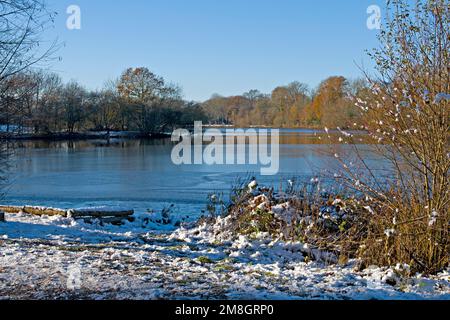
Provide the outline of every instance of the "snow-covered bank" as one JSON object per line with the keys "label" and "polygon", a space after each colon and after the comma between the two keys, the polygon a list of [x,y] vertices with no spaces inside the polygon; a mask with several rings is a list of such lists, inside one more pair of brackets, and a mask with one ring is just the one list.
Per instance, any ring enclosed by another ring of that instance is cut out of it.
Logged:
{"label": "snow-covered bank", "polygon": [[450,276],[448,272],[426,278],[419,275],[407,278],[400,277],[396,269],[372,267],[358,272],[356,261],[351,261],[344,266],[328,266],[322,261],[307,261],[312,249],[302,244],[276,241],[261,234],[259,238],[253,239],[244,236],[217,238],[213,225],[203,225],[190,229],[180,229],[174,232],[164,231],[154,232],[155,226],[138,223],[128,223],[121,227],[83,224],[70,218],[52,217],[37,217],[20,214],[7,214],[7,223],[0,223],[0,298],[65,299],[69,298],[96,299],[194,299],[198,298],[219,299],[450,299]]}

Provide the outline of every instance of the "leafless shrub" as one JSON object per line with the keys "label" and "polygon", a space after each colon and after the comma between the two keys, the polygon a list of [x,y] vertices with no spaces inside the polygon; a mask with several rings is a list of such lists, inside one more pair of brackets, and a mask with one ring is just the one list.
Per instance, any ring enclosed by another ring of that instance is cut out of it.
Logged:
{"label": "leafless shrub", "polygon": [[359,149],[351,134],[342,131],[343,142],[353,147],[355,158],[351,161],[342,155],[335,155],[345,169],[339,178],[370,201],[371,213],[367,218],[368,225],[362,235],[357,229],[347,240],[360,239],[358,254],[368,264],[392,265],[398,263],[409,263],[417,272],[434,273],[448,267],[450,247],[449,226],[450,221],[449,200],[449,179],[448,174],[450,167],[449,137],[450,65],[450,6],[447,0],[417,0],[414,7],[401,0],[389,1],[386,25],[380,36],[381,47],[372,54],[380,75],[376,78],[368,76],[371,89],[364,99],[358,98],[356,102],[363,112],[365,121],[363,126],[374,141],[374,152],[383,157],[388,166],[384,167],[384,173],[380,174],[368,160],[360,156]]}

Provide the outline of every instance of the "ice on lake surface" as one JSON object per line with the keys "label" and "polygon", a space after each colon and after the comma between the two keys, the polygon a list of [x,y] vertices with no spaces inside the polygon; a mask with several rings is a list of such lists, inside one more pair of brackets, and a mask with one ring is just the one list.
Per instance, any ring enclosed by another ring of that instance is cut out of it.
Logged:
{"label": "ice on lake surface", "polygon": [[[299,180],[308,181],[322,170],[331,168],[330,145],[325,144],[313,130],[281,130],[280,147],[280,173],[274,176],[259,176],[260,166],[250,165],[185,165],[177,166],[172,163],[170,155],[174,145],[169,139],[161,140],[68,141],[54,142],[37,141],[20,142],[16,153],[11,179],[13,183],[4,201],[9,204],[25,205],[36,205],[69,208],[97,206],[120,206],[144,212],[148,209],[159,210],[172,204],[176,205],[173,214],[188,215],[194,218],[199,215],[204,208],[208,194],[212,192],[223,192],[228,195],[231,187],[238,177],[256,176],[260,184],[278,186],[282,183],[286,184],[288,179],[295,177]],[[337,149],[345,153],[347,146],[335,145]]]}

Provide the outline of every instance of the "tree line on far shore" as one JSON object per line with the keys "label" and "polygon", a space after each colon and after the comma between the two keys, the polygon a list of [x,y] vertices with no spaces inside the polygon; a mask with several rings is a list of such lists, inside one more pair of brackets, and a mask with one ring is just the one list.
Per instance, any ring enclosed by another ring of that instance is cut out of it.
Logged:
{"label": "tree line on far shore", "polygon": [[101,91],[90,91],[74,81],[64,84],[57,74],[36,71],[18,74],[10,77],[0,85],[0,122],[3,126],[3,131],[47,135],[57,134],[62,132],[73,133],[84,131],[135,131],[145,135],[150,135],[162,133],[175,126],[187,126],[197,120],[207,121],[200,104],[182,100],[181,91],[177,86],[165,82],[163,78],[156,75],[145,68],[130,68],[123,72],[120,78],[115,81],[110,81]]}
{"label": "tree line on far shore", "polygon": [[315,90],[311,90],[307,85],[296,81],[284,86],[277,87],[269,94],[264,94],[257,90],[251,90],[239,96],[223,97],[216,94],[202,105],[211,122],[217,124],[230,124],[243,127],[254,125],[261,125],[275,127],[336,127],[351,128],[360,119],[361,111],[355,104],[355,97],[364,97],[369,93],[367,82],[361,79],[350,81],[341,76],[332,76],[323,81]]}
{"label": "tree line on far shore", "polygon": [[91,91],[74,81],[64,83],[57,74],[40,71],[30,71],[17,73],[1,82],[0,91],[0,123],[3,133],[22,133],[44,135],[90,131],[133,131],[145,135],[156,135],[170,131],[175,128],[192,126],[194,121],[202,121],[210,124],[244,126],[305,127],[332,126],[351,127],[360,115],[359,109],[355,107],[353,97],[367,90],[366,82],[359,80],[350,82],[343,77],[331,77],[322,82],[316,91],[312,91],[304,84],[297,82],[278,87],[270,94],[264,94],[257,90],[252,90],[239,96],[225,97],[217,95],[202,103],[183,100],[181,87],[168,82],[148,69],[142,67],[126,69],[119,78],[106,84],[102,90]]}

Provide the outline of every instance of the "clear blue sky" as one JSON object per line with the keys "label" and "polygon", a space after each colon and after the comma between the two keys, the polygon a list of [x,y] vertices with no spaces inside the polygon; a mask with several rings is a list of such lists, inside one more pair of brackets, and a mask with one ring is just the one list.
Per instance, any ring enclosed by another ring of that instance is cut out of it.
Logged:
{"label": "clear blue sky", "polygon": [[[313,87],[328,76],[339,74],[354,79],[361,74],[357,65],[363,65],[370,69],[371,64],[364,50],[376,47],[376,31],[366,28],[367,12],[368,5],[377,4],[382,8],[385,0],[135,0],[47,0],[51,8],[58,12],[54,29],[50,31],[48,36],[57,36],[65,45],[58,53],[63,60],[52,64],[52,70],[59,73],[65,81],[75,79],[90,89],[101,88],[106,80],[118,77],[126,67],[144,66],[167,79],[180,85],[183,89],[186,99],[199,100],[207,99],[214,93],[225,95],[236,95],[252,89],[258,89],[268,93],[275,87],[295,80],[303,82]],[[73,3],[81,8],[82,30],[68,30],[66,26],[66,8]]]}

